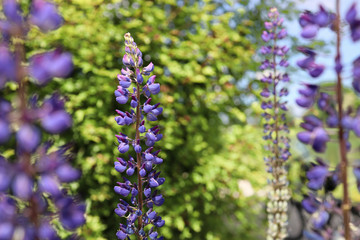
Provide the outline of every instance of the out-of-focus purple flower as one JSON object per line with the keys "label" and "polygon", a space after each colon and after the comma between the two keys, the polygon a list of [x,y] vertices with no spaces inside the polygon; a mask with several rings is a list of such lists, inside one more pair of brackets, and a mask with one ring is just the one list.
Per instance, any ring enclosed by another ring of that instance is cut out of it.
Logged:
{"label": "out-of-focus purple flower", "polygon": [[8,141],[11,135],[10,123],[9,120],[8,116],[11,110],[11,104],[7,101],[0,98],[0,130],[1,128],[0,135],[0,144],[2,144]]}
{"label": "out-of-focus purple flower", "polygon": [[[31,96],[29,100],[23,97],[28,95],[26,87],[20,88],[27,83],[25,75],[31,75],[41,85],[45,85],[52,77],[64,77],[69,74],[72,69],[72,62],[71,55],[60,50],[34,55],[27,64],[22,62],[21,57],[13,57],[27,54],[17,47],[16,39],[28,40],[27,35],[32,25],[28,23],[36,24],[42,31],[46,32],[60,27],[63,20],[56,10],[55,5],[44,0],[33,0],[30,16],[24,17],[19,5],[16,0],[2,0],[3,10],[6,20],[0,19],[0,29],[3,41],[0,45],[0,89],[8,81],[16,81],[20,85],[18,96],[19,102],[13,106],[21,106],[12,110],[10,103],[0,98],[0,143],[4,143],[9,139],[11,132],[10,124],[14,124],[16,132],[16,156],[8,160],[0,156],[0,239],[6,240],[16,238],[27,240],[38,239],[59,239],[56,232],[48,221],[58,217],[64,228],[73,230],[84,223],[85,206],[77,203],[61,189],[61,183],[74,181],[80,176],[80,172],[72,168],[66,161],[69,157],[66,153],[68,146],[61,147],[56,152],[47,153],[52,145],[49,141],[40,146],[41,133],[37,126],[39,122],[49,133],[59,133],[69,127],[72,121],[70,115],[65,112],[64,103],[57,94],[45,100],[42,106],[38,106],[36,97]],[[36,152],[35,156],[31,155]]]}
{"label": "out-of-focus purple flower", "polygon": [[32,3],[31,13],[30,21],[35,25],[39,27],[41,31],[46,32],[54,30],[59,28],[63,23],[63,19],[61,15],[60,16],[58,12],[55,5],[52,3],[42,0],[33,0]]}
{"label": "out-of-focus purple flower", "polygon": [[9,51],[8,47],[3,44],[0,44],[0,90],[4,86],[6,82],[11,80],[15,80],[16,76],[16,67],[15,60],[13,54]]}
{"label": "out-of-focus purple flower", "polygon": [[33,181],[27,174],[20,172],[14,177],[14,179],[12,183],[12,189],[15,195],[20,198],[26,200],[28,200],[32,194],[34,185]]}
{"label": "out-of-focus purple flower", "polygon": [[309,181],[308,183],[308,187],[313,190],[318,190],[322,188],[329,173],[328,166],[323,163],[322,161],[318,160],[318,164],[319,165],[313,164],[312,168],[308,171],[306,175]]}
{"label": "out-of-focus purple flower", "polygon": [[320,229],[328,222],[329,218],[329,213],[324,210],[321,210],[312,215],[311,220],[312,224],[315,229]]}
{"label": "out-of-focus purple flower", "polygon": [[350,8],[347,13],[346,16],[346,21],[349,23],[350,27],[352,40],[355,42],[359,40],[360,38],[360,19],[358,19],[356,18],[357,14],[356,4],[354,3]]}
{"label": "out-of-focus purple flower", "polygon": [[66,183],[72,182],[78,180],[81,176],[81,171],[78,170],[72,167],[68,164],[63,164],[56,169],[56,173],[60,181]]}
{"label": "out-of-focus purple flower", "polygon": [[84,215],[86,208],[87,207],[83,204],[79,204],[75,202],[72,198],[68,197],[66,198],[62,198],[57,201],[56,204],[59,210],[59,215],[60,221],[62,225],[65,229],[72,230],[74,230],[85,223],[85,219]]}
{"label": "out-of-focus purple flower", "polygon": [[52,226],[51,226],[49,222],[45,221],[43,221],[40,226],[38,230],[38,235],[40,238],[41,239],[59,239],[59,238],[56,233],[56,232]]}
{"label": "out-of-focus purple flower", "polygon": [[319,234],[319,233],[314,232],[304,231],[304,237],[305,235],[306,239],[311,240],[326,240],[320,235]]}
{"label": "out-of-focus purple flower", "polygon": [[45,116],[42,120],[42,125],[44,129],[50,133],[55,134],[61,133],[63,131],[71,127],[72,125],[72,119],[70,115],[67,112],[63,111],[57,111]]}
{"label": "out-of-focus purple flower", "polygon": [[358,58],[354,60],[353,65],[352,74],[353,72],[353,80],[352,85],[355,90],[359,93],[360,93],[360,57],[358,57]]}
{"label": "out-of-focus purple flower", "polygon": [[61,97],[57,94],[53,94],[50,98],[46,99],[40,109],[39,116],[41,119],[41,123],[43,128],[50,133],[55,134],[61,133],[63,131],[71,127],[72,123],[72,120],[70,115],[65,111],[64,104],[64,100],[60,98]]}
{"label": "out-of-focus purple flower", "polygon": [[296,99],[296,103],[300,106],[305,108],[309,108],[310,107],[314,104],[316,95],[317,95],[318,91],[318,87],[317,85],[309,84],[304,84],[305,88],[304,89],[300,89],[299,92],[301,96],[301,97]]}
{"label": "out-of-focus purple flower", "polygon": [[312,25],[308,25],[306,26],[302,29],[301,36],[304,38],[314,38],[316,35],[319,29],[320,28],[316,25],[310,24]]}
{"label": "out-of-focus purple flower", "polygon": [[7,161],[5,158],[0,155],[0,192],[6,192],[11,182],[13,175],[13,171],[14,171],[12,167]]}
{"label": "out-of-focus purple flower", "polygon": [[42,176],[39,182],[39,187],[41,190],[42,191],[50,194],[54,196],[56,196],[60,194],[60,184],[56,178],[55,176],[52,176],[48,174]]}
{"label": "out-of-focus purple flower", "polygon": [[16,135],[16,136],[18,147],[22,150],[26,152],[34,152],[39,145],[41,140],[41,134],[40,130],[36,127],[32,125],[28,124],[22,125]]}
{"label": "out-of-focus purple flower", "polygon": [[13,239],[12,237],[15,229],[14,228],[13,224],[10,222],[0,222],[0,239],[8,240]]}
{"label": "out-of-focus purple flower", "polygon": [[325,27],[326,27],[331,24],[334,20],[334,15],[326,11],[324,7],[320,5],[319,10],[318,12],[314,13],[307,11],[302,14],[299,19],[300,26],[302,27],[302,31],[301,36],[308,39],[313,38],[316,36],[320,28]]}
{"label": "out-of-focus purple flower", "polygon": [[306,144],[310,144],[316,152],[324,152],[326,148],[326,144],[330,139],[325,129],[323,128],[321,120],[314,116],[306,116],[305,118],[304,116],[305,123],[304,121],[301,125],[306,131],[298,133],[297,136],[300,141]]}
{"label": "out-of-focus purple flower", "polygon": [[360,164],[356,164],[353,168],[353,172],[356,179],[358,191],[360,192]]}
{"label": "out-of-focus purple flower", "polygon": [[21,9],[16,0],[3,0],[3,10],[7,20],[13,23],[20,24],[24,21],[23,20]]}
{"label": "out-of-focus purple flower", "polygon": [[317,211],[321,203],[316,198],[314,194],[310,193],[309,195],[302,200],[302,205],[303,207],[307,212],[311,214]]}
{"label": "out-of-focus purple flower", "polygon": [[35,55],[30,58],[29,74],[35,79],[37,84],[44,85],[48,83],[52,78],[56,77],[63,78],[69,75],[73,68],[72,58],[71,54],[58,49],[52,51]]}

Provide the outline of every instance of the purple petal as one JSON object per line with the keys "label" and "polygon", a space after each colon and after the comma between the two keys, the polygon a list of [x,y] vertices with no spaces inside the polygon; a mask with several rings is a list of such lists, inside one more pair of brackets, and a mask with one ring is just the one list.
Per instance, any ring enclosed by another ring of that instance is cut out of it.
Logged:
{"label": "purple petal", "polygon": [[16,137],[18,146],[24,151],[29,152],[34,152],[37,148],[40,143],[41,139],[41,133],[38,128],[32,125],[28,124],[21,126],[20,130],[17,133]]}
{"label": "purple petal", "polygon": [[81,174],[82,173],[78,170],[72,167],[68,164],[63,164],[56,169],[56,173],[58,177],[61,182],[67,183],[75,181],[80,178]]}
{"label": "purple petal", "polygon": [[304,27],[301,33],[301,35],[304,39],[305,38],[309,39],[315,37],[318,31],[319,27],[316,25],[310,24],[312,25],[308,25]]}
{"label": "purple petal", "polygon": [[39,27],[41,31],[46,32],[54,30],[59,28],[63,23],[63,18],[59,14],[57,10],[55,5],[49,2],[42,0],[33,0],[32,3],[31,15],[30,20],[33,24]]}
{"label": "purple petal", "polygon": [[12,189],[15,195],[20,198],[26,200],[30,198],[33,192],[32,190],[33,188],[33,182],[31,178],[25,174],[23,173],[19,173],[15,178],[12,184]]}
{"label": "purple petal", "polygon": [[50,114],[49,114],[43,118],[41,122],[44,129],[50,133],[54,134],[58,134],[71,127],[72,123],[72,121],[71,117],[67,112],[63,111],[56,111]]}

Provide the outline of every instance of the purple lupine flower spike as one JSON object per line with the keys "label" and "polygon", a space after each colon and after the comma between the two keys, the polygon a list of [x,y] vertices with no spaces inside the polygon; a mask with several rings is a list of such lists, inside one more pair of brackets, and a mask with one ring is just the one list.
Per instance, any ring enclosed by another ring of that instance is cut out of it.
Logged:
{"label": "purple lupine flower spike", "polygon": [[[116,109],[117,115],[114,120],[120,125],[130,125],[135,123],[136,133],[134,137],[128,136],[123,133],[115,135],[118,141],[118,151],[121,153],[130,153],[127,161],[122,158],[117,158],[114,164],[115,170],[128,176],[137,175],[137,182],[132,182],[125,178],[114,187],[114,191],[123,197],[115,210],[116,214],[121,217],[126,217],[126,224],[120,224],[119,229],[116,233],[117,239],[129,239],[131,235],[135,234],[140,239],[163,239],[155,229],[163,226],[165,222],[153,209],[154,206],[160,206],[164,203],[164,198],[155,190],[165,182],[165,178],[160,177],[160,173],[154,167],[162,163],[163,159],[158,156],[160,150],[155,151],[154,146],[157,141],[161,140],[162,136],[159,126],[156,126],[148,128],[145,126],[147,121],[156,121],[163,110],[159,103],[153,104],[151,96],[160,93],[160,84],[155,81],[156,76],[152,75],[145,81],[146,76],[149,76],[154,69],[153,62],[141,69],[143,63],[142,54],[129,32],[125,36],[125,54],[123,58],[123,63],[127,69],[121,69],[121,74],[118,75],[119,85],[115,91],[116,101],[120,104],[125,104],[130,100],[130,112],[124,112]],[[150,224],[154,226],[146,233],[145,227]],[[143,94],[147,99],[143,104],[140,100]]]}
{"label": "purple lupine flower spike", "polygon": [[284,111],[287,111],[285,102],[281,100],[281,96],[285,96],[289,93],[284,84],[289,81],[288,75],[279,69],[288,67],[288,63],[285,56],[288,50],[287,46],[278,46],[278,40],[285,38],[287,34],[286,30],[282,27],[283,19],[279,17],[279,14],[276,8],[271,8],[269,14],[269,22],[265,22],[265,26],[266,30],[262,33],[262,38],[267,45],[262,47],[260,52],[268,57],[263,62],[260,68],[262,70],[267,70],[261,80],[266,85],[260,95],[268,100],[262,102],[261,106],[264,111],[263,115],[267,123],[264,126],[264,139],[268,141],[265,147],[271,150],[271,155],[265,158],[266,165],[268,166],[268,170],[271,174],[270,180],[272,188],[269,196],[269,200],[267,205],[268,219],[268,228],[267,235],[269,239],[284,239],[287,235],[287,208],[289,197],[288,189],[287,172],[285,167],[285,163],[291,155],[289,149],[289,138],[281,132],[288,133]]}
{"label": "purple lupine flower spike", "polygon": [[[347,153],[351,149],[350,136],[352,130],[356,136],[360,136],[360,110],[354,114],[352,105],[345,109],[343,102],[344,96],[343,75],[347,68],[342,63],[351,62],[342,60],[341,45],[345,21],[341,18],[340,10],[341,2],[336,0],[336,13],[330,13],[322,5],[316,13],[307,11],[301,15],[299,22],[303,29],[302,36],[307,39],[314,38],[321,28],[329,28],[336,34],[336,50],[333,68],[336,78],[336,84],[332,84],[334,88],[329,92],[330,85],[326,85],[326,93],[313,83],[305,85],[305,89],[299,90],[300,96],[296,101],[298,105],[305,108],[318,107],[321,118],[314,115],[304,116],[304,122],[300,124],[304,131],[298,133],[297,137],[301,142],[312,146],[313,150],[318,153],[326,152],[328,142],[334,141],[339,150],[339,162],[334,167],[317,157],[315,164],[309,168],[306,175],[308,179],[308,188],[313,191],[303,201],[303,207],[311,214],[310,221],[311,229],[307,229],[304,233],[308,239],[333,239],[342,238],[347,240],[360,238],[359,232],[351,230],[351,224],[356,225],[350,217],[352,208],[350,198],[348,176],[349,157]],[[307,56],[297,62],[298,66],[308,72],[311,77],[315,78],[321,75],[325,68],[322,64],[315,63],[316,54],[313,49],[299,46],[298,50]],[[356,43],[360,38],[360,20],[358,16],[357,6],[354,2],[346,13],[345,19],[349,26],[352,40]],[[352,86],[355,93],[360,93],[360,56],[352,61]],[[337,229],[331,229],[331,218],[332,214],[341,214],[342,222]],[[342,183],[342,197],[341,204],[337,204],[332,192]],[[356,163],[353,170],[359,190],[360,174],[358,163]],[[316,191],[324,189],[325,196],[316,193]],[[309,26],[314,27],[315,31],[309,31]],[[337,139],[330,139],[336,132]]]}
{"label": "purple lupine flower spike", "polygon": [[[85,223],[85,205],[78,202],[68,194],[63,183],[74,182],[80,178],[81,172],[70,165],[66,159],[69,159],[69,146],[65,145],[56,150],[50,151],[53,143],[41,141],[49,134],[43,134],[43,130],[50,134],[59,134],[72,126],[71,116],[65,111],[64,102],[57,93],[42,101],[43,105],[39,106],[37,97],[29,97],[25,85],[30,83],[24,79],[32,76],[40,86],[46,85],[53,77],[66,77],[71,71],[73,66],[71,54],[58,50],[37,54],[31,57],[28,64],[24,64],[27,59],[18,56],[26,56],[24,43],[27,39],[27,32],[35,25],[45,32],[57,29],[63,21],[54,4],[43,0],[36,0],[32,1],[30,16],[24,16],[19,5],[16,0],[4,0],[2,2],[5,19],[0,19],[0,31],[3,37],[0,43],[0,89],[7,87],[6,81],[14,81],[18,86],[16,99],[6,99],[0,98],[0,144],[13,144],[10,140],[13,134],[15,142],[14,147],[15,157],[8,159],[0,155],[0,239],[8,240],[17,238],[26,239],[59,239],[58,233],[52,225],[55,219],[65,229],[73,231]],[[17,40],[15,48],[13,38],[22,39],[22,41]],[[5,98],[12,98],[3,94]]]}

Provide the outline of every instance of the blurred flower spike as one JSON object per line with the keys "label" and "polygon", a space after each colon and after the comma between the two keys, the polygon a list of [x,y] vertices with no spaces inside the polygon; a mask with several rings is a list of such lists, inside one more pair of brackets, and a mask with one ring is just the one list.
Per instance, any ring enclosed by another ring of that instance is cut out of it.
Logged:
{"label": "blurred flower spike", "polygon": [[265,71],[261,81],[265,84],[260,94],[264,99],[261,105],[264,111],[263,116],[266,122],[264,125],[264,138],[267,142],[265,148],[271,152],[269,156],[265,157],[265,162],[271,175],[269,181],[272,187],[269,196],[269,200],[267,205],[268,219],[268,224],[267,239],[284,239],[287,235],[287,218],[288,201],[290,197],[288,190],[287,171],[285,167],[285,163],[291,155],[290,150],[289,139],[285,134],[289,132],[286,120],[285,113],[287,111],[286,102],[280,98],[288,95],[288,91],[284,84],[290,80],[284,69],[289,66],[286,56],[289,49],[287,46],[279,46],[278,41],[286,37],[287,33],[286,29],[282,27],[283,19],[279,17],[279,11],[275,8],[271,8],[268,14],[269,21],[264,23],[266,30],[263,31],[262,38],[267,45],[261,47],[260,52],[267,57],[259,68]]}
{"label": "blurred flower spike", "polygon": [[[36,95],[28,97],[27,87],[29,75],[34,79],[35,84],[44,86],[54,77],[64,78],[71,73],[73,67],[71,55],[58,49],[32,56],[26,64],[24,43],[27,39],[27,34],[32,26],[37,26],[42,32],[49,32],[62,26],[63,20],[53,3],[41,0],[35,0],[31,3],[29,16],[24,16],[19,4],[14,0],[3,0],[2,7],[5,19],[0,19],[0,29],[2,36],[0,44],[0,90],[7,89],[7,82],[12,81],[18,85],[14,99],[0,98],[0,144],[9,149],[14,148],[14,155],[7,158],[0,156],[0,239],[6,240],[17,239],[60,239],[57,231],[58,227],[53,226],[53,220],[57,217],[62,227],[69,231],[74,231],[85,223],[85,205],[69,195],[65,184],[78,180],[81,176],[81,172],[70,165],[69,145],[57,146],[53,141],[44,139],[44,135],[59,134],[69,129],[72,125],[72,117],[66,112],[64,100],[57,92],[40,101]],[[11,140],[14,135],[15,141],[14,147]],[[16,38],[22,40],[12,41]]]}

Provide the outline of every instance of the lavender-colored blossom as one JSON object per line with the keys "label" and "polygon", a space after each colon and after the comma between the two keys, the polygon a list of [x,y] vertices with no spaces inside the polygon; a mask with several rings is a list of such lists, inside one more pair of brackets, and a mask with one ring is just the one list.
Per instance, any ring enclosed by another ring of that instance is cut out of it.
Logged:
{"label": "lavender-colored blossom", "polygon": [[305,84],[304,83],[305,87],[304,89],[300,89],[299,92],[301,96],[300,98],[296,99],[296,103],[300,106],[305,108],[309,108],[310,107],[314,104],[316,95],[317,95],[318,86],[316,85],[309,84]]}
{"label": "lavender-colored blossom", "polygon": [[329,173],[328,166],[319,161],[319,163],[317,166],[315,163],[307,173],[306,175],[309,181],[308,183],[308,187],[313,190],[318,190],[322,188]]}
{"label": "lavender-colored blossom", "polygon": [[[128,32],[125,36],[125,54],[123,58],[123,64],[127,67],[121,70],[121,74],[118,75],[119,85],[115,91],[116,101],[120,104],[125,104],[130,100],[130,111],[124,111],[116,110],[118,116],[114,117],[118,125],[127,125],[136,124],[136,133],[133,138],[122,133],[115,135],[118,141],[118,152],[123,153],[130,152],[128,161],[122,158],[118,158],[114,163],[115,170],[128,176],[137,175],[138,182],[134,183],[124,177],[114,188],[114,192],[129,200],[129,204],[122,198],[114,213],[121,217],[126,217],[126,224],[120,224],[119,229],[116,234],[117,239],[128,239],[131,235],[135,234],[143,239],[163,239],[153,227],[162,227],[166,222],[152,210],[153,206],[161,206],[164,202],[164,198],[158,193],[156,189],[165,182],[165,178],[160,177],[160,172],[156,171],[154,167],[164,161],[158,156],[159,150],[155,151],[153,145],[163,137],[158,126],[149,128],[145,127],[145,116],[148,121],[156,121],[163,110],[159,103],[155,104],[151,103],[151,96],[160,93],[160,84],[155,82],[156,75],[149,77],[144,86],[144,78],[150,75],[154,68],[152,63],[145,67],[141,68],[143,64],[142,54],[131,36]],[[154,225],[149,232],[145,232],[145,227],[150,224]],[[140,102],[142,94],[147,99],[144,103]],[[131,152],[135,152],[136,158],[132,156]],[[149,208],[147,213],[145,207]]]}
{"label": "lavender-colored blossom", "polygon": [[57,49],[52,51],[35,55],[30,58],[30,62],[29,71],[31,76],[35,79],[37,84],[44,85],[48,83],[52,78],[56,77],[63,78],[68,76],[71,72],[73,68],[72,58],[71,54],[64,52],[59,49]]}
{"label": "lavender-colored blossom", "polygon": [[0,44],[0,89],[3,88],[6,82],[11,80],[15,80],[16,72],[15,60],[13,55],[5,44]]}
{"label": "lavender-colored blossom", "polygon": [[11,106],[9,102],[0,98],[0,130],[1,128],[0,135],[0,144],[2,144],[8,141],[11,135],[11,131],[10,126],[9,116],[8,116],[11,110]]}
{"label": "lavender-colored blossom", "polygon": [[58,13],[57,9],[54,4],[43,0],[33,0],[32,3],[31,12],[31,16],[30,21],[35,25],[39,27],[41,31],[46,32],[51,31],[57,29],[62,25],[63,21],[63,20],[62,16]]}
{"label": "lavender-colored blossom", "polygon": [[[307,11],[300,16],[299,22],[302,29],[302,38],[311,39],[315,37],[321,28],[329,27],[336,35],[336,50],[333,69],[336,76],[336,84],[332,90],[328,84],[324,89],[327,91],[320,91],[320,86],[307,84],[305,89],[300,90],[301,97],[297,99],[296,103],[302,107],[309,108],[317,106],[323,119],[317,117],[313,115],[305,116],[301,127],[305,130],[297,134],[298,139],[303,143],[311,145],[314,150],[321,153],[325,151],[331,135],[337,136],[336,142],[339,147],[340,162],[336,165],[335,170],[330,170],[331,166],[318,159],[317,164],[313,164],[309,169],[306,175],[308,179],[308,186],[313,192],[324,188],[325,196],[321,202],[321,197],[315,199],[315,194],[310,193],[308,197],[303,200],[303,206],[311,215],[311,229],[303,234],[309,239],[319,240],[322,239],[335,239],[342,238],[341,235],[347,240],[359,238],[359,234],[355,231],[351,231],[350,224],[351,220],[350,215],[351,203],[349,194],[348,179],[347,175],[349,162],[347,154],[351,147],[350,136],[351,131],[360,137],[360,115],[358,110],[355,117],[351,105],[346,110],[343,101],[344,97],[343,86],[343,74],[347,68],[343,63],[341,51],[341,37],[343,34],[343,20],[340,15],[340,1],[336,2],[336,14],[330,13],[321,5],[318,12],[314,13]],[[311,77],[315,78],[321,75],[325,68],[323,65],[315,62],[316,54],[314,50],[305,47],[301,47],[297,49],[306,55],[306,57],[297,61],[298,66],[308,72]],[[352,40],[356,41],[360,39],[360,19],[357,18],[357,13],[356,4],[354,3],[347,12],[345,18],[350,28]],[[352,82],[353,88],[358,94],[360,91],[360,56],[353,61],[352,72]],[[337,206],[331,192],[341,183],[343,196],[341,209]],[[343,224],[337,224],[342,227],[335,228],[328,226],[331,224],[330,217],[332,213],[342,213]],[[359,180],[360,172],[356,164],[354,171],[359,190]],[[325,129],[325,121],[327,127],[332,129]]]}
{"label": "lavender-colored blossom", "polygon": [[[60,239],[56,230],[51,224],[57,218],[64,229],[72,231],[85,223],[85,205],[77,202],[68,194],[62,183],[69,183],[78,179],[81,175],[80,171],[72,167],[67,161],[69,146],[65,145],[50,153],[51,142],[40,143],[43,137],[42,128],[51,134],[57,134],[69,128],[72,123],[71,116],[65,111],[64,102],[57,93],[44,100],[41,106],[39,106],[37,97],[29,97],[26,86],[29,82],[25,80],[30,74],[41,85],[45,85],[52,77],[64,77],[69,74],[72,69],[71,54],[56,50],[35,55],[26,64],[24,42],[31,27],[35,24],[44,32],[50,31],[58,28],[63,21],[54,4],[41,0],[32,1],[30,16],[25,16],[16,0],[3,0],[3,9],[6,19],[0,19],[0,31],[2,36],[0,44],[0,89],[6,86],[6,81],[13,81],[18,85],[16,99],[0,99],[0,144],[6,143],[14,132],[16,142],[13,151],[16,155],[8,159],[0,155],[0,239],[8,240],[20,238],[25,240],[40,239]],[[6,98],[12,98],[6,94],[2,94]],[[11,140],[7,145],[13,144]]]}
{"label": "lavender-colored blossom", "polygon": [[304,12],[300,17],[299,22],[302,28],[301,36],[304,38],[309,39],[314,38],[317,34],[320,28],[322,28],[326,27],[331,24],[334,19],[334,15],[326,11],[324,7],[320,5],[319,10],[318,12],[314,13],[313,13],[309,11]]}
{"label": "lavender-colored blossom", "polygon": [[302,205],[303,207],[307,212],[311,214],[317,211],[321,203],[316,198],[314,194],[310,193],[309,195],[302,200]]}
{"label": "lavender-colored blossom", "polygon": [[21,9],[16,0],[3,0],[3,10],[7,20],[13,23],[21,24],[23,20],[22,12]]}
{"label": "lavender-colored blossom", "polygon": [[285,46],[279,46],[278,41],[286,37],[287,31],[282,27],[283,19],[279,17],[279,14],[275,7],[269,10],[269,22],[265,22],[265,26],[266,30],[262,33],[262,38],[267,45],[261,47],[260,52],[269,57],[262,62],[260,69],[268,71],[261,80],[265,86],[260,95],[267,99],[261,103],[261,107],[264,111],[263,115],[267,123],[263,125],[265,134],[263,138],[269,142],[265,147],[271,150],[271,156],[267,157],[265,161],[268,167],[268,171],[273,175],[270,179],[272,188],[267,208],[269,222],[268,233],[268,238],[275,239],[284,239],[287,235],[286,222],[287,224],[287,202],[289,198],[287,186],[287,172],[285,168],[285,163],[291,155],[289,149],[289,140],[287,136],[283,136],[282,132],[288,133],[288,129],[286,123],[285,114],[281,111],[287,111],[286,102],[282,101],[280,97],[288,95],[288,90],[282,85],[290,80],[288,75],[279,69],[288,67],[289,64],[286,58],[286,54],[289,49]]}
{"label": "lavender-colored blossom", "polygon": [[20,128],[16,135],[18,147],[23,151],[28,152],[34,152],[37,148],[39,145],[41,141],[41,134],[40,130],[36,127],[30,124],[25,124]]}
{"label": "lavender-colored blossom", "polygon": [[360,19],[358,19],[356,18],[357,14],[356,4],[354,3],[350,8],[347,13],[346,16],[346,21],[349,23],[350,27],[352,40],[355,42],[359,40],[360,38]]}

